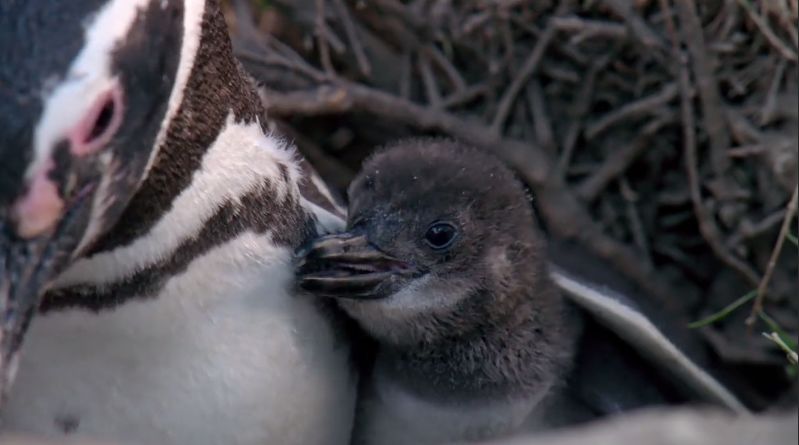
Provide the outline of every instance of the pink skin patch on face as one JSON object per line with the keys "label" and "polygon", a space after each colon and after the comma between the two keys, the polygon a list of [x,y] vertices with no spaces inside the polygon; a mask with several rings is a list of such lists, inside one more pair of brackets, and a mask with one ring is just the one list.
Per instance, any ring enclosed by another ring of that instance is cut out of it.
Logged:
{"label": "pink skin patch on face", "polygon": [[121,88],[116,83],[112,88],[97,97],[94,103],[81,120],[67,135],[70,145],[70,152],[77,157],[81,157],[95,153],[108,144],[119,128],[122,121],[123,111],[123,100]]}
{"label": "pink skin patch on face", "polygon": [[[12,208],[12,217],[15,222],[17,235],[24,239],[30,239],[44,234],[54,228],[63,215],[66,206],[59,194],[59,185],[50,178],[50,173],[55,166],[51,157],[43,167],[35,174],[25,194],[17,200]],[[119,84],[114,84],[110,89],[97,97],[92,105],[75,127],[67,133],[70,154],[76,158],[81,158],[97,153],[109,143],[121,125],[123,113],[123,95]]]}
{"label": "pink skin patch on face", "polygon": [[33,179],[26,193],[12,206],[12,217],[16,224],[16,233],[20,238],[29,239],[37,237],[51,230],[61,218],[65,205],[58,192],[58,186],[49,178],[49,174],[54,165],[51,159],[45,168],[41,169]]}

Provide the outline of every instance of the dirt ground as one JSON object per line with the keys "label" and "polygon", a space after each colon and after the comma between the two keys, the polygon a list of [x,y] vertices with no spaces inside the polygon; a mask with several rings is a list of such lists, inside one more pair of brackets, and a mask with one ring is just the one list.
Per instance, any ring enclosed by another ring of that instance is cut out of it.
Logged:
{"label": "dirt ground", "polygon": [[[329,182],[343,191],[364,157],[382,144],[407,136],[440,135],[461,139],[493,152],[511,165],[530,187],[540,216],[553,239],[574,241],[615,268],[685,324],[711,316],[694,328],[720,368],[737,375],[737,390],[757,408],[796,403],[796,369],[783,349],[796,351],[799,314],[796,205],[799,104],[797,0],[588,0],[580,1],[510,0],[272,0],[229,0],[226,9],[239,59],[264,87],[268,114]],[[760,334],[774,332],[781,340],[775,341]]]}

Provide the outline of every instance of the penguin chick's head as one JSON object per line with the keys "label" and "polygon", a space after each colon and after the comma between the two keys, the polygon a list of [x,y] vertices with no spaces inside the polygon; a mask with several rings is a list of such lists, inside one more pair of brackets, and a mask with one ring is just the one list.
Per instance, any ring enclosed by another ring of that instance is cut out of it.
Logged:
{"label": "penguin chick's head", "polygon": [[536,228],[533,213],[523,186],[499,160],[485,153],[450,140],[411,140],[383,149],[368,160],[349,188],[348,232],[317,239],[306,253],[299,270],[300,285],[315,294],[339,298],[340,305],[378,340],[399,344],[434,342],[444,336],[459,336],[474,332],[487,323],[502,323],[523,306],[543,315],[556,306],[554,293],[547,279],[544,243]]}
{"label": "penguin chick's head", "polygon": [[0,388],[9,365],[9,350],[15,349],[45,287],[65,264],[115,223],[146,174],[156,156],[157,144],[175,83],[184,39],[184,10],[189,5],[182,0],[82,0],[58,2],[31,0],[0,1],[0,116],[0,321]]}

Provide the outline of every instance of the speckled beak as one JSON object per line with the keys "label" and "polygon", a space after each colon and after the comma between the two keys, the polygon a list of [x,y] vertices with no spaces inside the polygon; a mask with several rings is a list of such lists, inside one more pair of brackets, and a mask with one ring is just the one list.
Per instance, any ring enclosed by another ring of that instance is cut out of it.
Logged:
{"label": "speckled beak", "polygon": [[0,208],[0,404],[13,380],[16,358],[27,328],[37,309],[41,299],[50,284],[67,264],[83,234],[90,201],[90,192],[74,200],[57,219],[52,228],[33,234],[21,229],[7,208]]}
{"label": "speckled beak", "polygon": [[42,240],[25,241],[15,240],[3,229],[0,221],[0,397],[4,397],[13,380],[19,348],[25,331],[36,309],[45,286],[52,274],[50,269],[52,265],[51,257],[46,241]]}
{"label": "speckled beak", "polygon": [[378,290],[382,284],[394,276],[413,276],[420,272],[413,265],[389,255],[370,243],[365,235],[343,233],[318,238],[308,247],[299,252],[300,260],[297,270],[298,283],[301,288],[315,294],[329,297],[359,299],[377,299],[385,297]]}

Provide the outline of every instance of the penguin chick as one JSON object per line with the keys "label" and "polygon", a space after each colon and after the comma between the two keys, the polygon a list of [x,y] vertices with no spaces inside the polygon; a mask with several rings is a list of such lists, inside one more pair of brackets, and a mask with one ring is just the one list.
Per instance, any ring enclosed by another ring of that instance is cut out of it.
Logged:
{"label": "penguin chick", "polygon": [[348,232],[318,239],[306,252],[298,270],[299,286],[317,295],[336,298],[340,305],[377,344],[373,368],[366,374],[354,434],[355,444],[432,444],[497,438],[544,423],[543,406],[550,406],[574,359],[576,339],[580,336],[580,319],[557,290],[548,275],[545,241],[537,226],[523,186],[497,158],[449,140],[411,140],[383,149],[368,160],[349,188]]}

